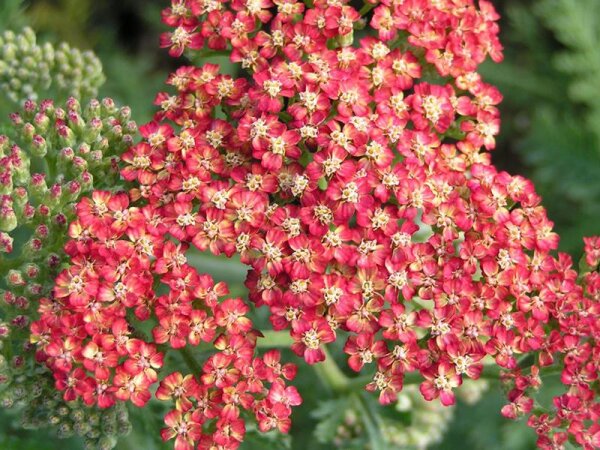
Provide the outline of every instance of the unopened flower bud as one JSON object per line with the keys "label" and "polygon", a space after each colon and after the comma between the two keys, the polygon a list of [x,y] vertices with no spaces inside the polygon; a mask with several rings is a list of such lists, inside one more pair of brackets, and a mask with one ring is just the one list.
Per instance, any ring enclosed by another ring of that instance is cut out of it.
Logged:
{"label": "unopened flower bud", "polygon": [[84,171],[87,170],[88,165],[87,162],[84,158],[77,156],[75,156],[72,161],[72,166],[76,174],[80,174]]}
{"label": "unopened flower bud", "polygon": [[12,237],[6,233],[0,231],[0,253],[11,253],[13,249],[13,243],[14,241]]}
{"label": "unopened flower bud", "polygon": [[[135,134],[137,131],[137,124],[135,121],[131,121],[131,120],[125,123],[125,132],[129,134]],[[132,137],[131,136],[127,136],[128,139],[132,139]]]}
{"label": "unopened flower bud", "polygon": [[36,131],[34,126],[30,123],[24,123],[22,127],[20,131],[21,131],[21,135],[23,139],[26,143],[31,143],[33,140]]}
{"label": "unopened flower bud", "polygon": [[31,146],[31,154],[38,157],[44,157],[47,152],[47,145],[46,141],[43,137],[39,135],[34,135]]}
{"label": "unopened flower bud", "polygon": [[118,117],[119,121],[123,123],[127,123],[131,118],[131,108],[127,106],[125,106],[119,109]]}
{"label": "unopened flower bud", "polygon": [[83,131],[83,137],[85,141],[89,142],[93,142],[99,137],[103,127],[102,121],[99,118],[95,117],[89,121]]}
{"label": "unopened flower bud", "polygon": [[40,102],[40,112],[49,116],[53,116],[55,111],[55,107],[54,102],[52,99],[46,99]]}
{"label": "unopened flower bud", "polygon": [[79,113],[81,110],[81,106],[79,101],[75,97],[71,96],[67,99],[66,104],[67,110],[70,112]]}
{"label": "unopened flower bud", "polygon": [[85,413],[82,409],[78,408],[76,408],[71,410],[70,417],[75,423],[84,421],[85,419]]}
{"label": "unopened flower bud", "polygon": [[37,173],[32,175],[30,183],[30,192],[36,199],[40,199],[47,193],[48,189],[45,178],[46,174]]}
{"label": "unopened flower bud", "polygon": [[[11,329],[8,324],[4,323],[0,323],[0,340],[3,339],[4,339],[9,336]],[[1,368],[1,364],[0,366]]]}
{"label": "unopened flower bud", "polygon": [[[47,218],[50,214],[50,210],[49,206],[45,204],[42,204],[38,206],[37,211],[38,216],[43,219]],[[50,192],[49,190],[47,197],[48,198],[50,198]]]}
{"label": "unopened flower bud", "polygon": [[7,153],[10,147],[10,141],[7,135],[0,135],[0,157],[4,157]]}
{"label": "unopened flower bud", "polygon": [[10,113],[9,117],[13,125],[20,129],[24,124],[25,123],[22,116],[18,113]]}
{"label": "unopened flower bud", "polygon": [[76,138],[74,133],[72,129],[65,125],[57,127],[58,140],[61,146],[68,147],[74,145],[76,142]]}
{"label": "unopened flower bud", "polygon": [[73,111],[69,111],[68,113],[69,127],[77,134],[81,133],[84,130],[85,124],[82,118],[77,112]]}
{"label": "unopened flower bud", "polygon": [[23,246],[23,255],[29,258],[33,258],[43,247],[43,243],[40,239],[32,238],[26,242]]}
{"label": "unopened flower bud", "polygon": [[67,224],[67,217],[62,213],[58,213],[54,218],[54,223],[60,227],[65,227]]}
{"label": "unopened flower bud", "polygon": [[27,283],[27,287],[25,288],[27,292],[27,294],[31,296],[38,297],[44,292],[44,286],[38,283]]}
{"label": "unopened flower bud", "polygon": [[51,425],[55,426],[59,425],[61,420],[60,416],[54,415],[49,417],[48,422]]}
{"label": "unopened flower bud", "polygon": [[85,115],[88,117],[96,117],[100,115],[101,111],[101,103],[100,101],[96,99],[92,99],[88,104],[85,110]]}
{"label": "unopened flower bud", "polygon": [[43,394],[43,385],[39,383],[33,383],[31,386],[30,390],[30,394],[33,398],[37,398]]}
{"label": "unopened flower bud", "polygon": [[30,168],[29,159],[23,151],[17,146],[13,146],[11,149],[11,154],[10,156],[13,169],[12,173],[13,177],[13,182],[18,185],[23,185],[27,184],[30,178]]}
{"label": "unopened flower bud", "polygon": [[[98,140],[94,147],[97,150],[101,152],[107,152],[110,148],[110,142],[108,138],[106,137],[101,138],[103,139]],[[114,137],[114,135],[111,136]]]}
{"label": "unopened flower bud", "polygon": [[76,200],[79,196],[81,192],[81,184],[74,180],[70,180],[72,181],[68,182],[65,191],[67,197],[66,197],[68,202],[72,202]]}
{"label": "unopened flower bud", "polygon": [[9,164],[10,164],[9,158],[5,157],[0,159],[0,195],[6,195],[11,193],[13,189],[12,176]]}
{"label": "unopened flower bud", "polygon": [[34,232],[34,235],[42,240],[47,238],[49,234],[49,230],[47,225],[43,224],[39,224],[36,228]]}
{"label": "unopened flower bud", "polygon": [[79,147],[77,151],[77,154],[85,157],[86,155],[90,154],[91,150],[90,146],[88,143],[84,142]]}
{"label": "unopened flower bud", "polygon": [[13,205],[17,210],[22,210],[25,205],[28,201],[28,194],[27,190],[23,187],[16,187],[12,193]]}
{"label": "unopened flower bud", "polygon": [[57,205],[60,200],[62,196],[63,191],[63,187],[59,184],[58,183],[53,185],[50,189],[49,194],[49,199],[48,204],[53,207]]}
{"label": "unopened flower bud", "polygon": [[22,329],[26,328],[29,324],[30,323],[29,318],[28,316],[23,315],[19,315],[17,316],[11,320],[11,325],[12,325],[16,328]]}
{"label": "unopened flower bud", "polygon": [[68,162],[72,161],[75,156],[75,153],[72,148],[68,147],[64,147],[66,148],[61,149],[59,153],[58,157],[66,162]]}
{"label": "unopened flower bud", "polygon": [[91,173],[86,171],[82,173],[80,177],[81,187],[82,191],[85,192],[91,190],[93,183],[93,177]]}
{"label": "unopened flower bud", "polygon": [[[18,51],[18,47],[5,36],[5,43],[2,47],[2,59],[8,61],[15,58]],[[11,73],[6,69],[5,69],[7,73]]]}
{"label": "unopened flower bud", "polygon": [[21,295],[17,297],[16,297],[14,302],[13,304],[16,308],[20,310],[27,309],[29,306],[29,302],[26,297],[25,297]]}
{"label": "unopened flower bud", "polygon": [[[99,438],[101,434],[100,430],[96,429],[97,428],[93,428],[87,433],[87,437],[95,440]],[[95,446],[92,448],[96,448]]]}
{"label": "unopened flower bud", "polygon": [[12,305],[14,302],[16,298],[15,294],[9,291],[0,291],[0,297],[4,303],[8,305]]}
{"label": "unopened flower bud", "polygon": [[23,277],[21,272],[17,270],[12,269],[11,268],[6,275],[6,282],[8,286],[13,288],[15,287],[24,286],[26,283]]}
{"label": "unopened flower bud", "polygon": [[35,297],[42,295],[43,291],[43,287],[41,284],[37,283],[28,283],[26,289],[27,294],[33,296],[37,296]]}
{"label": "unopened flower bud", "polygon": [[24,266],[23,271],[28,279],[36,279],[40,272],[40,269],[38,265],[32,263],[28,263]]}
{"label": "unopened flower bud", "polygon": [[28,201],[23,207],[21,213],[21,218],[24,224],[30,223],[33,219],[35,216],[36,210],[34,206],[30,203]]}
{"label": "unopened flower bud", "polygon": [[66,121],[67,115],[66,110],[60,107],[55,107],[53,113],[53,118],[63,123]]}
{"label": "unopened flower bud", "polygon": [[123,129],[120,124],[116,124],[111,127],[108,131],[108,137],[114,139],[119,139],[123,137]]}
{"label": "unopened flower bud", "polygon": [[103,115],[113,115],[116,113],[117,109],[113,100],[109,98],[104,98],[102,101],[102,109]]}
{"label": "unopened flower bud", "polygon": [[60,257],[56,254],[51,254],[47,257],[46,261],[46,264],[51,268],[57,268],[60,263]]}
{"label": "unopened flower bud", "polygon": [[5,408],[11,408],[14,404],[15,399],[14,398],[9,390],[7,390],[0,394],[0,406],[4,407]]}
{"label": "unopened flower bud", "polygon": [[119,422],[118,425],[117,432],[119,436],[126,436],[130,434],[132,430],[132,424],[128,421],[122,421],[124,422]]}
{"label": "unopened flower bud", "polygon": [[16,228],[18,223],[17,221],[17,217],[13,208],[13,202],[11,196],[5,195],[0,197],[0,231],[10,232]]}
{"label": "unopened flower bud", "polygon": [[19,369],[23,368],[25,361],[23,357],[19,355],[13,357],[11,364],[13,368],[18,369]]}
{"label": "unopened flower bud", "polygon": [[35,124],[36,130],[38,134],[47,132],[50,123],[50,119],[49,118],[45,113],[40,112],[35,115],[33,122]]}
{"label": "unopened flower bud", "polygon": [[117,440],[115,436],[102,436],[98,441],[97,445],[97,449],[100,450],[111,450],[115,447]]}
{"label": "unopened flower bud", "polygon": [[97,166],[102,163],[103,158],[103,154],[101,150],[96,150],[91,152],[90,152],[87,159],[91,162],[90,163],[95,165],[96,166]]}

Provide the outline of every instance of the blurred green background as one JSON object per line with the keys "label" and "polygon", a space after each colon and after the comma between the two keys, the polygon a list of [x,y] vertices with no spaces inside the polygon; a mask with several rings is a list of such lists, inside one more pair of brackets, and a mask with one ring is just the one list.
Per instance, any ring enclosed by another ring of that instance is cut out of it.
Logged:
{"label": "blurred green background", "polygon": [[[498,148],[494,151],[493,160],[497,167],[532,178],[561,237],[561,250],[569,252],[578,260],[582,250],[581,237],[600,233],[600,42],[600,0],[494,0],[501,14],[502,40],[505,47],[505,60],[501,65],[487,64],[481,69],[487,81],[498,86],[506,99],[501,106],[503,122]],[[38,33],[38,41],[66,41],[73,46],[95,51],[102,61],[107,81],[100,93],[132,107],[134,119],[141,125],[152,117],[154,96],[160,91],[169,72],[184,62],[172,59],[158,47],[158,36],[163,29],[160,23],[160,10],[167,5],[167,0],[0,0],[0,32],[29,25]],[[511,423],[501,418],[502,393],[493,386],[476,405],[460,404],[448,424],[444,440],[431,449],[526,450],[534,448],[535,435],[522,423]],[[314,382],[314,371],[305,365],[301,365],[298,383],[306,402],[296,412],[291,441],[277,437],[247,442],[244,448],[260,449],[265,448],[324,449],[332,448],[328,441],[349,418],[335,413],[344,408],[344,399],[330,399],[328,403],[317,403],[329,395],[324,386]],[[14,413],[0,411],[0,450],[73,450],[82,448],[78,440],[60,441],[41,430],[22,430]],[[118,450],[171,448],[157,441],[162,405],[153,403],[151,408],[133,413],[134,432],[117,446]],[[245,270],[241,265],[202,257],[201,262],[217,279],[230,282],[234,291],[242,294]],[[370,435],[339,448],[366,448]],[[391,418],[406,426],[414,419],[408,411]],[[387,444],[386,448],[415,448]]]}

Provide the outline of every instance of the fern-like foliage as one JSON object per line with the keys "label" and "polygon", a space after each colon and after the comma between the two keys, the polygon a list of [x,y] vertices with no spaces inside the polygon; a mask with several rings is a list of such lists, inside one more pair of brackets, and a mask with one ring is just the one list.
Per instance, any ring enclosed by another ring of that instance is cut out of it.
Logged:
{"label": "fern-like foliage", "polygon": [[[528,169],[526,175],[533,180],[561,237],[561,249],[576,254],[581,251],[580,237],[598,232],[597,218],[600,212],[600,76],[600,2],[596,0],[538,0],[530,2],[509,0],[504,12],[509,22],[504,28],[503,40],[506,47],[506,58],[502,65],[484,68],[484,75],[490,82],[499,86],[505,98],[503,116],[503,136],[504,152],[515,152]],[[510,160],[503,163],[512,169]]]}
{"label": "fern-like foliage", "polygon": [[535,11],[559,42],[565,46],[565,50],[559,51],[554,55],[553,62],[556,68],[571,77],[568,89],[569,96],[574,101],[583,105],[588,109],[584,114],[589,130],[593,132],[600,141],[600,75],[600,2],[596,0],[542,0],[536,6]]}

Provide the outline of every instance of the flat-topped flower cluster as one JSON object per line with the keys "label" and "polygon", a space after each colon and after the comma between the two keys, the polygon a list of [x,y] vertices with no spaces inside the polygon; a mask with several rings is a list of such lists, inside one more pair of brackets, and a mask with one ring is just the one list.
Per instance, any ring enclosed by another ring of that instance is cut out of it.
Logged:
{"label": "flat-topped flower cluster", "polygon": [[[407,373],[420,372],[422,396],[453,405],[455,389],[465,377],[478,379],[488,358],[506,372],[510,403],[502,410],[509,418],[531,413],[540,448],[558,448],[570,436],[585,448],[598,447],[600,436],[596,387],[599,356],[598,239],[587,239],[588,272],[582,285],[568,255],[553,256],[559,241],[530,181],[498,170],[489,162],[499,128],[499,90],[481,80],[476,67],[488,56],[501,60],[496,14],[490,2],[466,0],[417,0],[368,2],[359,12],[346,1],[175,0],[162,18],[174,31],[163,34],[162,43],[174,56],[203,49],[228,53],[247,73],[239,77],[223,74],[215,64],[180,67],[167,81],[177,92],[158,94],[156,119],[139,130],[145,139],[123,154],[123,178],[136,186],[128,192],[98,191],[78,205],[67,248],[73,264],[59,276],[53,298],[41,303],[42,318],[33,328],[64,395],[108,407],[118,399],[142,406],[150,399],[150,386],[159,380],[158,399],[175,399],[175,409],[167,415],[163,439],[176,438],[176,448],[237,448],[245,433],[246,410],[254,414],[261,430],[289,430],[291,409],[302,402],[296,389],[286,386],[296,372],[273,351],[260,356],[255,348],[260,337],[247,315],[251,307],[267,307],[274,330],[289,330],[294,342],[291,349],[311,365],[325,360],[324,346],[343,336],[350,369],[374,373],[366,389],[378,392],[381,404],[393,403]],[[227,287],[196,271],[185,258],[190,245],[213,254],[238,255],[248,267],[249,300],[227,298]],[[203,344],[215,349],[196,373],[160,376],[164,350]],[[539,388],[543,371],[560,366],[567,393],[557,398],[553,415],[538,413],[529,394]],[[140,331],[146,322],[153,325],[151,335]]]}

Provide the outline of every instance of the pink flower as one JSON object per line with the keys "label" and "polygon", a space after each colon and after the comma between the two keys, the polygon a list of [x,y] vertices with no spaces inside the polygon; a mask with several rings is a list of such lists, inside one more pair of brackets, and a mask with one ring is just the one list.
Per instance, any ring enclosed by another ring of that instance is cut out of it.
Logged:
{"label": "pink flower", "polygon": [[443,405],[447,406],[455,404],[455,396],[452,390],[461,385],[462,381],[461,377],[457,375],[452,365],[443,361],[441,363],[426,370],[423,374],[426,379],[420,386],[420,391],[426,400],[430,400],[439,397]]}

